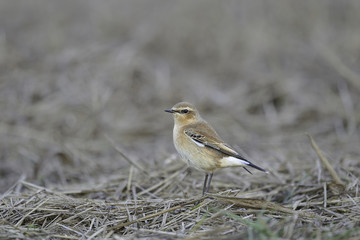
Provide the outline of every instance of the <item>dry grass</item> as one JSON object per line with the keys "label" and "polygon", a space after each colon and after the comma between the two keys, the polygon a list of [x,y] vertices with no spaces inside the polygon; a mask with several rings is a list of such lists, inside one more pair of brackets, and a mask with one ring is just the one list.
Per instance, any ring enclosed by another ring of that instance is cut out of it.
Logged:
{"label": "dry grass", "polygon": [[174,162],[179,167],[158,172],[154,168],[150,175],[133,168],[124,170],[120,175],[125,178],[109,180],[98,186],[84,188],[85,183],[71,190],[52,190],[32,184],[21,179],[2,196],[1,213],[1,236],[7,238],[46,238],[71,239],[122,238],[123,234],[132,238],[167,238],[208,239],[229,237],[238,238],[244,237],[253,238],[304,238],[333,239],[356,238],[360,232],[360,199],[353,189],[356,182],[349,182],[348,187],[330,181],[318,184],[292,184],[270,183],[264,184],[250,183],[252,187],[249,191],[229,190],[227,186],[214,182],[215,190],[219,194],[210,194],[204,197],[191,197],[180,191],[184,188],[200,188],[201,183],[194,186],[188,180],[186,171],[181,171],[181,166]]}
{"label": "dry grass", "polygon": [[[175,2],[158,0],[144,1],[62,1],[0,1],[0,201],[0,238],[11,239],[290,239],[357,239],[360,234],[360,204],[359,187],[360,165],[360,103],[359,42],[360,2],[355,0],[321,2],[309,0],[183,1]],[[190,172],[175,153],[171,138],[172,120],[163,110],[182,100],[193,102],[225,140],[240,149],[239,145],[254,163],[269,170],[269,174],[253,171],[253,176],[240,169],[225,169],[215,172],[210,192],[204,199],[200,195],[204,175],[195,170]]]}

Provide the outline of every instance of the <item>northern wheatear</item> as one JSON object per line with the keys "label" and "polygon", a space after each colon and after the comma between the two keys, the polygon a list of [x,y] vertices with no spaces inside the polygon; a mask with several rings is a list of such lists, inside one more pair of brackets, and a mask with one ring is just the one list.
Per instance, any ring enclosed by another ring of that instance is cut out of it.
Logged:
{"label": "northern wheatear", "polygon": [[173,114],[174,120],[173,139],[175,147],[183,160],[189,165],[201,171],[205,172],[205,177],[203,189],[203,193],[208,192],[214,171],[219,168],[232,167],[243,167],[247,172],[251,173],[246,167],[252,167],[265,172],[265,170],[251,163],[222,140],[216,132],[206,121],[202,119],[199,113],[192,104],[185,102],[180,102],[173,106],[172,108],[165,111]]}

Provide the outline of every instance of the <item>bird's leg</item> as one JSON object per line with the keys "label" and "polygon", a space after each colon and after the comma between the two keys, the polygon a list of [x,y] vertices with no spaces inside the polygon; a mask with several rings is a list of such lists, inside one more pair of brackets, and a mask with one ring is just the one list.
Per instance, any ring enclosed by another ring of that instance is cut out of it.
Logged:
{"label": "bird's leg", "polygon": [[209,189],[213,175],[213,173],[211,173],[210,172],[209,177],[206,189],[206,194],[209,190]]}
{"label": "bird's leg", "polygon": [[207,188],[208,173],[206,173],[204,182],[203,191],[202,195],[204,196],[206,190],[207,193],[206,186]]}

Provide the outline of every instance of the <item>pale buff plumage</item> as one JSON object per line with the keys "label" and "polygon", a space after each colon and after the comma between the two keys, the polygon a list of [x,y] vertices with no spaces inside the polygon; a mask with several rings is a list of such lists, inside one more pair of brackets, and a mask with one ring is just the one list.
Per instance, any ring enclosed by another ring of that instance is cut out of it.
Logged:
{"label": "pale buff plumage", "polygon": [[165,111],[173,114],[174,119],[173,140],[176,149],[186,163],[190,166],[206,173],[203,190],[203,194],[208,191],[214,171],[219,168],[230,167],[243,167],[249,172],[245,167],[252,167],[265,172],[265,170],[253,164],[246,159],[223,141],[216,132],[206,121],[202,119],[199,113],[192,104],[185,102],[180,102],[172,107],[172,108]]}

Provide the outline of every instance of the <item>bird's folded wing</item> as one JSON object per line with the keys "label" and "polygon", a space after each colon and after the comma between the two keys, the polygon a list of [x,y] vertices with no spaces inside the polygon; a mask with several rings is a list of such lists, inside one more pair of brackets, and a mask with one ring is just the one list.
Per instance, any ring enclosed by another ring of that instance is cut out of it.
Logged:
{"label": "bird's folded wing", "polygon": [[206,147],[211,148],[229,156],[232,156],[238,158],[242,160],[249,161],[246,159],[237,152],[230,147],[219,138],[215,132],[213,133],[206,133],[198,129],[192,128],[187,128],[189,129],[185,129],[184,133],[193,141],[196,143],[204,145]]}

